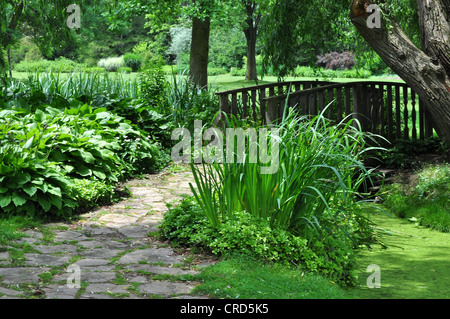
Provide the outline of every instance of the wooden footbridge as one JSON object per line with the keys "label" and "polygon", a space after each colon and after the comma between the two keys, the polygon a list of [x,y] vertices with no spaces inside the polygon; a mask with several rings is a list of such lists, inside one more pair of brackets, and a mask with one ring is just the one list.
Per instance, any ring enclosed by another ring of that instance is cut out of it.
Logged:
{"label": "wooden footbridge", "polygon": [[225,91],[216,93],[220,100],[221,111],[227,114],[232,114],[239,118],[251,118],[256,121],[267,123],[272,123],[280,119],[286,106],[295,108],[303,115],[317,115],[328,106],[325,112],[326,117],[336,122],[340,122],[345,118],[354,118],[358,120],[363,131],[370,132],[383,136],[392,143],[400,139],[422,139],[434,136],[433,127],[430,116],[416,93],[407,84],[400,82],[360,81],[342,83],[323,81],[294,81],[260,85]]}

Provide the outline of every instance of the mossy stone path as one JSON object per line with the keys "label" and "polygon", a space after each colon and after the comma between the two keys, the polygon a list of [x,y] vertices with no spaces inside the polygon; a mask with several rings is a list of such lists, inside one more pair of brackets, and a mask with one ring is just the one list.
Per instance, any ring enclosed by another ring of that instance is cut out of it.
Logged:
{"label": "mossy stone path", "polygon": [[198,256],[187,255],[175,251],[165,243],[158,241],[150,235],[158,230],[157,226],[167,208],[166,204],[178,201],[182,194],[190,194],[189,183],[192,179],[192,175],[188,170],[175,173],[166,172],[150,176],[146,179],[129,181],[126,185],[132,193],[132,197],[114,205],[99,208],[81,216],[77,222],[49,224],[39,229],[26,231],[26,236],[0,251],[0,299],[24,298],[71,299],[100,299],[123,298],[137,299],[148,298],[193,298],[190,293],[197,283],[189,280],[189,275],[196,274],[203,267],[212,262],[203,260]]}
{"label": "mossy stone path", "polygon": [[[145,179],[128,181],[127,185],[134,196],[112,206],[102,207],[80,216],[77,222],[48,224],[38,229],[26,231],[26,236],[7,247],[0,248],[0,299],[24,299],[28,298],[57,299],[98,299],[191,298],[204,298],[189,294],[197,284],[189,277],[198,273],[201,268],[215,262],[175,250],[168,245],[155,239],[150,235],[158,230],[157,226],[167,209],[166,204],[178,202],[183,194],[191,194],[189,184],[192,180],[192,174],[188,171],[180,171],[175,173],[165,172],[153,175]],[[361,251],[359,262],[359,286],[348,290],[350,298],[390,299],[429,298],[437,299],[450,298],[450,235],[417,226],[406,220],[390,218],[380,213],[372,216],[388,249],[374,246],[372,251]],[[380,288],[368,289],[367,278],[372,274],[365,271],[373,263],[380,267]],[[76,270],[79,270],[80,288],[76,284]]]}

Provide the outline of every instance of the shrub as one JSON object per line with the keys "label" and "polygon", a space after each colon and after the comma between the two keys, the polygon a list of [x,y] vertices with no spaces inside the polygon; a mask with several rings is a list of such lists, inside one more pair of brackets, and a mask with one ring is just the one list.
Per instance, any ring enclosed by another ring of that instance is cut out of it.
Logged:
{"label": "shrub", "polygon": [[89,67],[96,67],[98,62],[101,58],[106,56],[110,56],[114,54],[114,50],[107,45],[103,45],[95,41],[93,41],[81,46],[77,50],[77,55],[81,61],[82,61]]}
{"label": "shrub", "polygon": [[222,68],[212,67],[208,67],[208,76],[212,76],[228,74],[228,71]]}
{"label": "shrub", "polygon": [[336,52],[332,52],[317,56],[317,63],[316,63],[319,67],[323,67],[326,69],[338,70],[351,69],[355,64],[355,58],[354,54],[348,51],[345,51],[341,53]]}
{"label": "shrub", "polygon": [[318,71],[313,68],[306,66],[297,66],[295,70],[294,71],[294,76],[301,77],[314,77],[318,75]]}
{"label": "shrub", "polygon": [[119,57],[112,57],[104,59],[102,59],[98,62],[97,66],[105,69],[106,71],[111,72],[116,72],[119,68],[124,67],[125,67],[125,64],[123,56]]}
{"label": "shrub", "polygon": [[121,73],[125,73],[128,74],[132,72],[133,72],[132,68],[128,67],[122,67],[118,69],[117,72]]}
{"label": "shrub", "polygon": [[128,53],[123,56],[124,62],[127,67],[131,68],[133,72],[137,72],[139,70],[142,65],[143,61],[143,57],[141,55],[134,53]]}
{"label": "shrub", "polygon": [[104,68],[98,67],[88,67],[90,68],[86,68],[85,67],[84,72],[89,73],[102,73],[106,72]]}
{"label": "shrub", "polygon": [[74,179],[73,182],[74,195],[74,199],[76,200],[80,210],[90,209],[100,205],[111,203],[113,200],[115,192],[115,186],[111,184],[106,183],[103,181],[87,179]]}
{"label": "shrub", "polygon": [[47,60],[43,59],[41,60],[27,61],[25,60],[19,63],[14,66],[14,70],[17,72],[27,72],[31,73],[38,72],[51,72],[49,71],[56,72],[67,73],[81,71],[85,68],[84,65],[80,64],[68,59],[62,57],[52,61]]}
{"label": "shrub", "polygon": [[138,56],[142,57],[142,61],[140,66],[142,70],[143,69],[150,67],[162,66],[166,63],[162,55],[164,56],[162,47],[157,41],[153,42],[149,42],[143,41],[134,46],[132,52]]}
{"label": "shrub", "polygon": [[235,76],[245,76],[246,74],[246,69],[231,68],[230,73],[230,75]]}
{"label": "shrub", "polygon": [[385,63],[379,56],[377,53],[372,50],[368,51],[365,51],[358,55],[356,62],[357,67],[367,70],[374,74],[379,75],[386,74],[390,74],[394,73]]}
{"label": "shrub", "polygon": [[171,39],[171,43],[167,53],[175,56],[177,64],[180,64],[185,59],[186,55],[189,55],[189,47],[190,49],[192,31],[191,29],[183,26],[173,26],[170,30]]}

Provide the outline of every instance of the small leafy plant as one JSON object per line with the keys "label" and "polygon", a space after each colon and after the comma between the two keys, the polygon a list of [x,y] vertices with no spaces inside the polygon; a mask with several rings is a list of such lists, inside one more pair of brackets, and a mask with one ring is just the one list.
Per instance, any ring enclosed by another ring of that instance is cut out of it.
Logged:
{"label": "small leafy plant", "polygon": [[450,164],[441,164],[439,165],[434,165],[423,168],[417,172],[417,179],[410,185],[399,183],[394,184],[386,187],[387,196],[385,204],[393,213],[402,218],[406,218],[414,223],[428,227],[443,232],[450,232],[450,195]]}
{"label": "small leafy plant", "polygon": [[295,235],[280,227],[272,227],[268,221],[256,219],[246,212],[237,213],[223,221],[223,223],[217,227],[212,226],[193,197],[186,197],[180,205],[172,208],[167,212],[160,226],[160,236],[164,239],[170,240],[172,244],[187,246],[201,250],[205,250],[218,256],[229,257],[237,254],[249,256],[265,263],[272,263],[288,267],[293,267],[301,269],[306,272],[314,273],[323,275],[338,283],[345,285],[354,283],[355,277],[353,269],[357,258],[350,243],[338,238],[328,237],[315,241],[306,239],[302,236]]}

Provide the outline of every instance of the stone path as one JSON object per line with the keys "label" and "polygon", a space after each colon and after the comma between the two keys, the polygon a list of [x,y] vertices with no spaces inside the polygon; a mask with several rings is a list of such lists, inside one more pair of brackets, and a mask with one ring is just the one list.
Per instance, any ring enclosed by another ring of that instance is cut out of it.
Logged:
{"label": "stone path", "polygon": [[167,208],[166,203],[175,203],[180,199],[182,194],[191,194],[189,183],[192,179],[192,174],[188,171],[174,173],[164,172],[145,179],[129,181],[126,185],[132,193],[132,197],[114,205],[97,209],[81,216],[81,220],[71,223],[59,223],[46,225],[43,229],[26,231],[26,236],[0,251],[0,299],[34,298],[61,299],[102,299],[125,298],[135,299],[154,298],[195,298],[190,293],[197,283],[189,280],[191,275],[198,274],[201,268],[213,263],[198,256],[173,250],[167,243],[157,241],[151,234],[158,231],[157,226]]}

